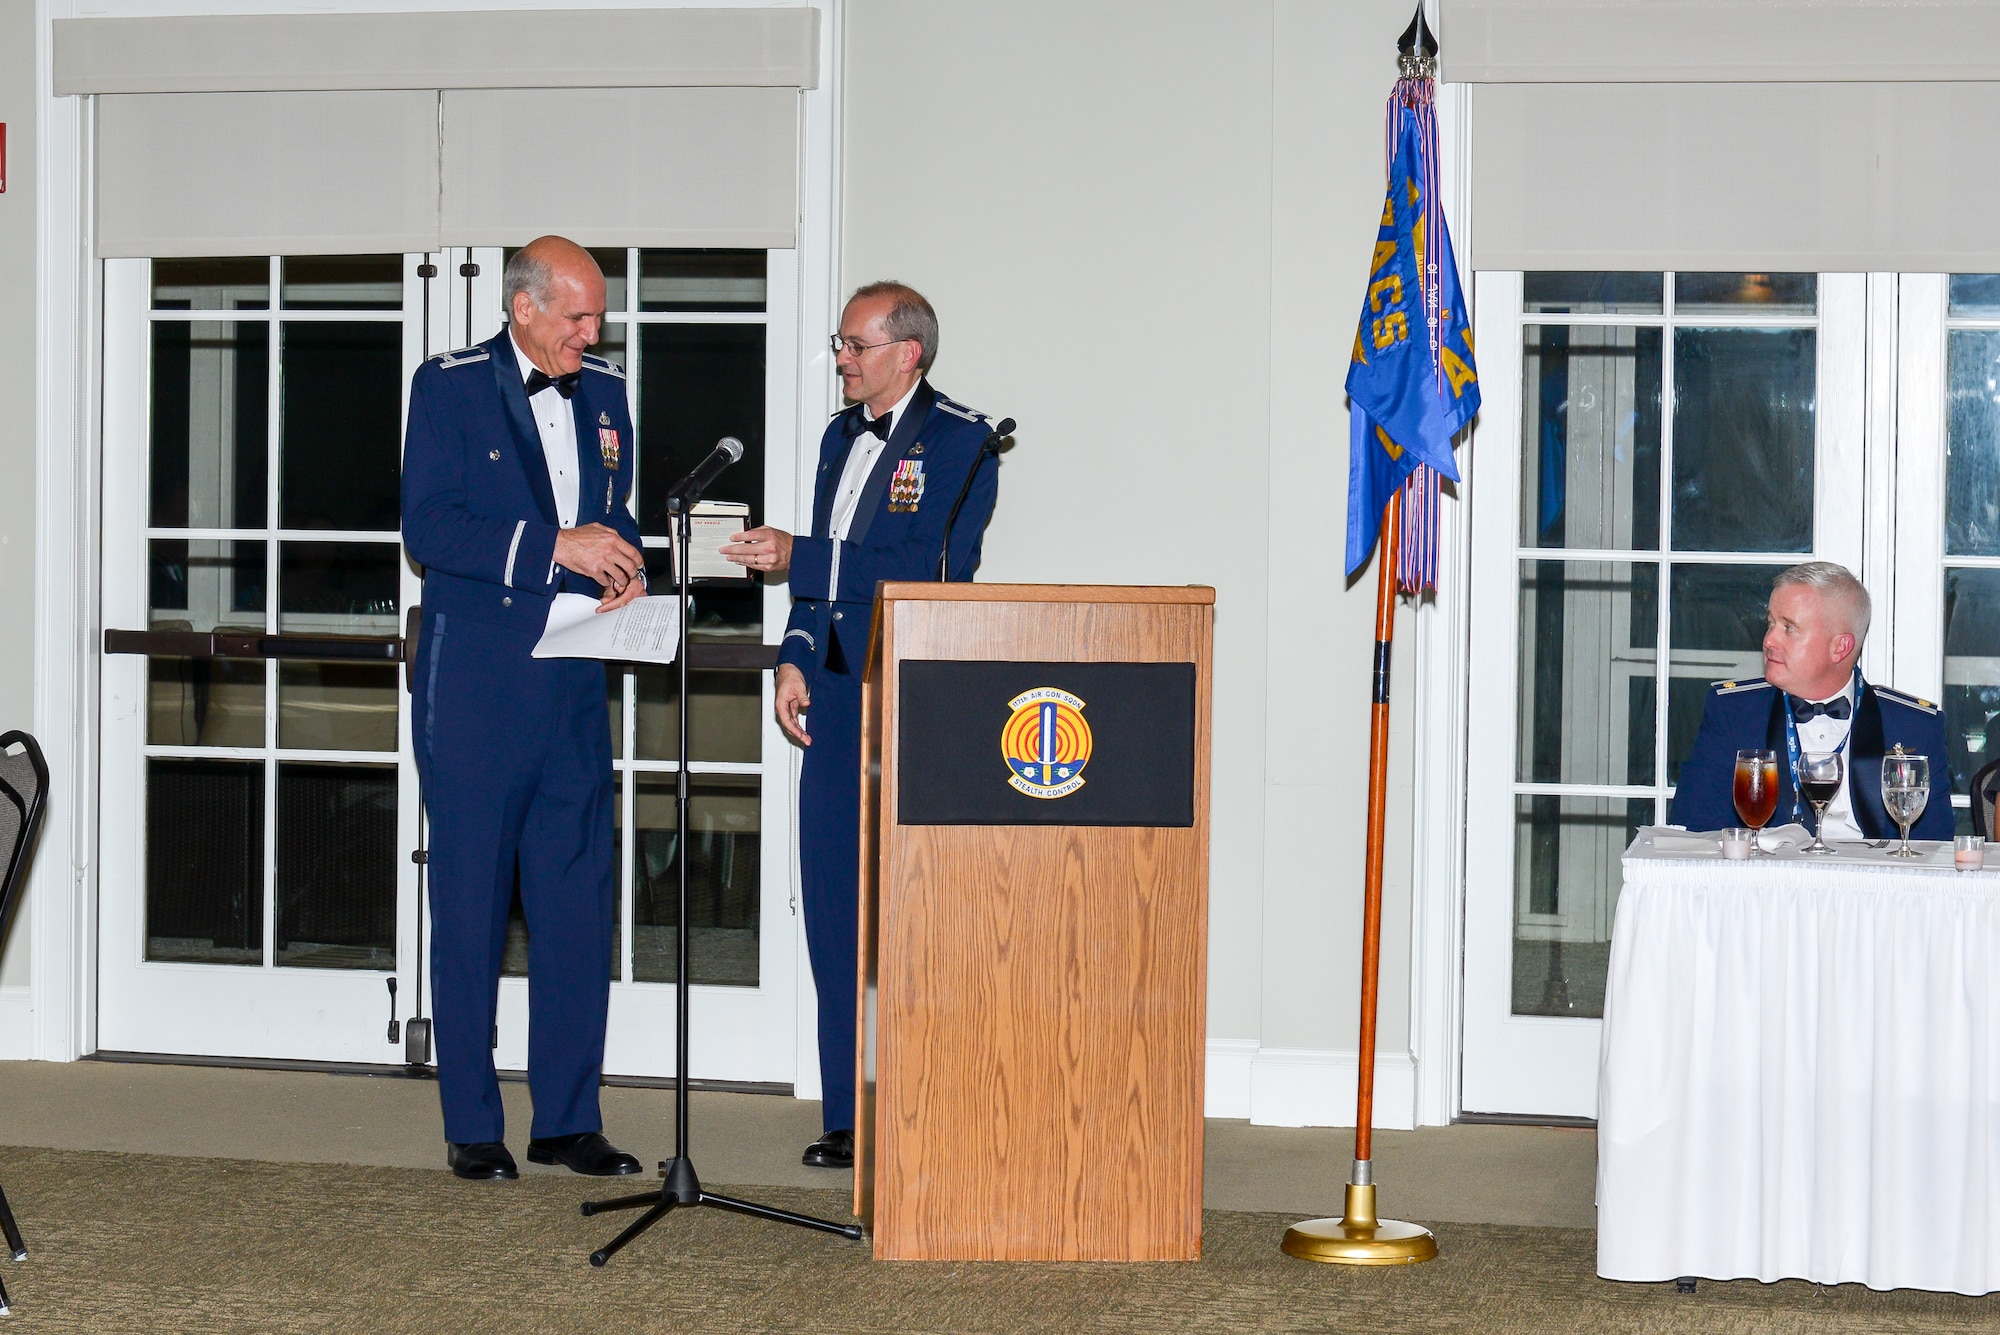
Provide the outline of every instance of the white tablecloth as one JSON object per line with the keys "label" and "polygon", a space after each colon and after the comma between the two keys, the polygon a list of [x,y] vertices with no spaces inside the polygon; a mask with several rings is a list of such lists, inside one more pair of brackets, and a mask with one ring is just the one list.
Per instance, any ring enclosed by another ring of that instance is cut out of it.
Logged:
{"label": "white tablecloth", "polygon": [[1879,857],[1733,861],[1642,831],[1624,859],[1603,1020],[1598,1129],[1598,1274],[1638,1282],[1686,1276],[1859,1283],[1980,1294],[2000,1289],[2000,855],[1991,871],[1898,866]]}

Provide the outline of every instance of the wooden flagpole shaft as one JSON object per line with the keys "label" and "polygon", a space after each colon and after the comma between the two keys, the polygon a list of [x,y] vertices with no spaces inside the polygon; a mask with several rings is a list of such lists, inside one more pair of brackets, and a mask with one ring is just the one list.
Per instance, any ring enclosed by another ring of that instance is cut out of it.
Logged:
{"label": "wooden flagpole shaft", "polygon": [[1379,550],[1377,607],[1371,695],[1371,723],[1364,890],[1356,1128],[1353,1156],[1358,1165],[1370,1162],[1372,1153],[1372,1115],[1379,981],[1381,911],[1389,745],[1389,686],[1399,551],[1402,490],[1399,486],[1385,506]]}
{"label": "wooden flagpole shaft", "polygon": [[1378,993],[1384,833],[1387,793],[1390,655],[1398,577],[1402,491],[1399,486],[1385,507],[1379,551],[1376,639],[1373,672],[1363,934],[1360,1033],[1354,1163],[1341,1216],[1304,1221],[1288,1229],[1280,1248],[1288,1255],[1316,1262],[1363,1265],[1391,1265],[1424,1262],[1438,1255],[1434,1236],[1420,1225],[1378,1217],[1372,1170],[1372,1117]]}

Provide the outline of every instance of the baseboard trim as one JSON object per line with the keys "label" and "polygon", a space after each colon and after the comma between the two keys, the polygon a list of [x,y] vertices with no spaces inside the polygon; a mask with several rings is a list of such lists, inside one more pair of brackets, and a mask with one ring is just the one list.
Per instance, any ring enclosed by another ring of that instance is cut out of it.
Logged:
{"label": "baseboard trim", "polygon": [[0,987],[0,1060],[29,1060],[33,1052],[33,1016],[32,989],[27,986]]}
{"label": "baseboard trim", "polygon": [[[1245,1119],[1256,1125],[1303,1127],[1353,1127],[1358,1083],[1359,1053],[1351,1049],[1269,1048],[1251,1040],[1217,1040],[1209,1042],[1206,1055],[1206,1116]],[[1417,1124],[1417,1062],[1407,1051],[1376,1054],[1373,1126],[1382,1129],[1414,1129]]]}

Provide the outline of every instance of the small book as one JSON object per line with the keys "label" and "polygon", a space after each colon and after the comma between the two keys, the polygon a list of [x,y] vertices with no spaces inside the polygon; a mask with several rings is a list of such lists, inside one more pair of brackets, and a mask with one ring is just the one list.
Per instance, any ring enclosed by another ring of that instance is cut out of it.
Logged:
{"label": "small book", "polygon": [[748,579],[751,573],[747,567],[731,562],[719,553],[722,546],[750,526],[750,506],[741,502],[703,501],[695,505],[690,514],[690,575],[695,579]]}

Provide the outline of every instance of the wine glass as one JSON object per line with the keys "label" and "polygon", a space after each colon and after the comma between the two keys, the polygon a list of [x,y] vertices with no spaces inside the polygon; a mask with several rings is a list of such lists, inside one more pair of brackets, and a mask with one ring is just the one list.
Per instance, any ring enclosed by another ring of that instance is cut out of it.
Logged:
{"label": "wine glass", "polygon": [[[1760,831],[1775,813],[1778,798],[1776,752],[1769,749],[1747,749],[1737,751],[1734,774],[1733,799],[1736,810],[1744,825]],[[1753,853],[1757,846],[1753,836]]]}
{"label": "wine glass", "polygon": [[1823,837],[1825,810],[1838,793],[1843,777],[1843,761],[1841,751],[1807,752],[1801,756],[1800,793],[1814,809],[1816,821],[1814,841],[1800,851],[1815,854],[1836,854],[1837,850],[1826,844]]}
{"label": "wine glass", "polygon": [[1905,753],[1900,743],[1882,759],[1881,788],[1884,805],[1888,813],[1901,829],[1902,843],[1900,848],[1889,852],[1890,856],[1909,858],[1921,856],[1921,852],[1909,847],[1909,828],[1926,808],[1930,787],[1928,756]]}

